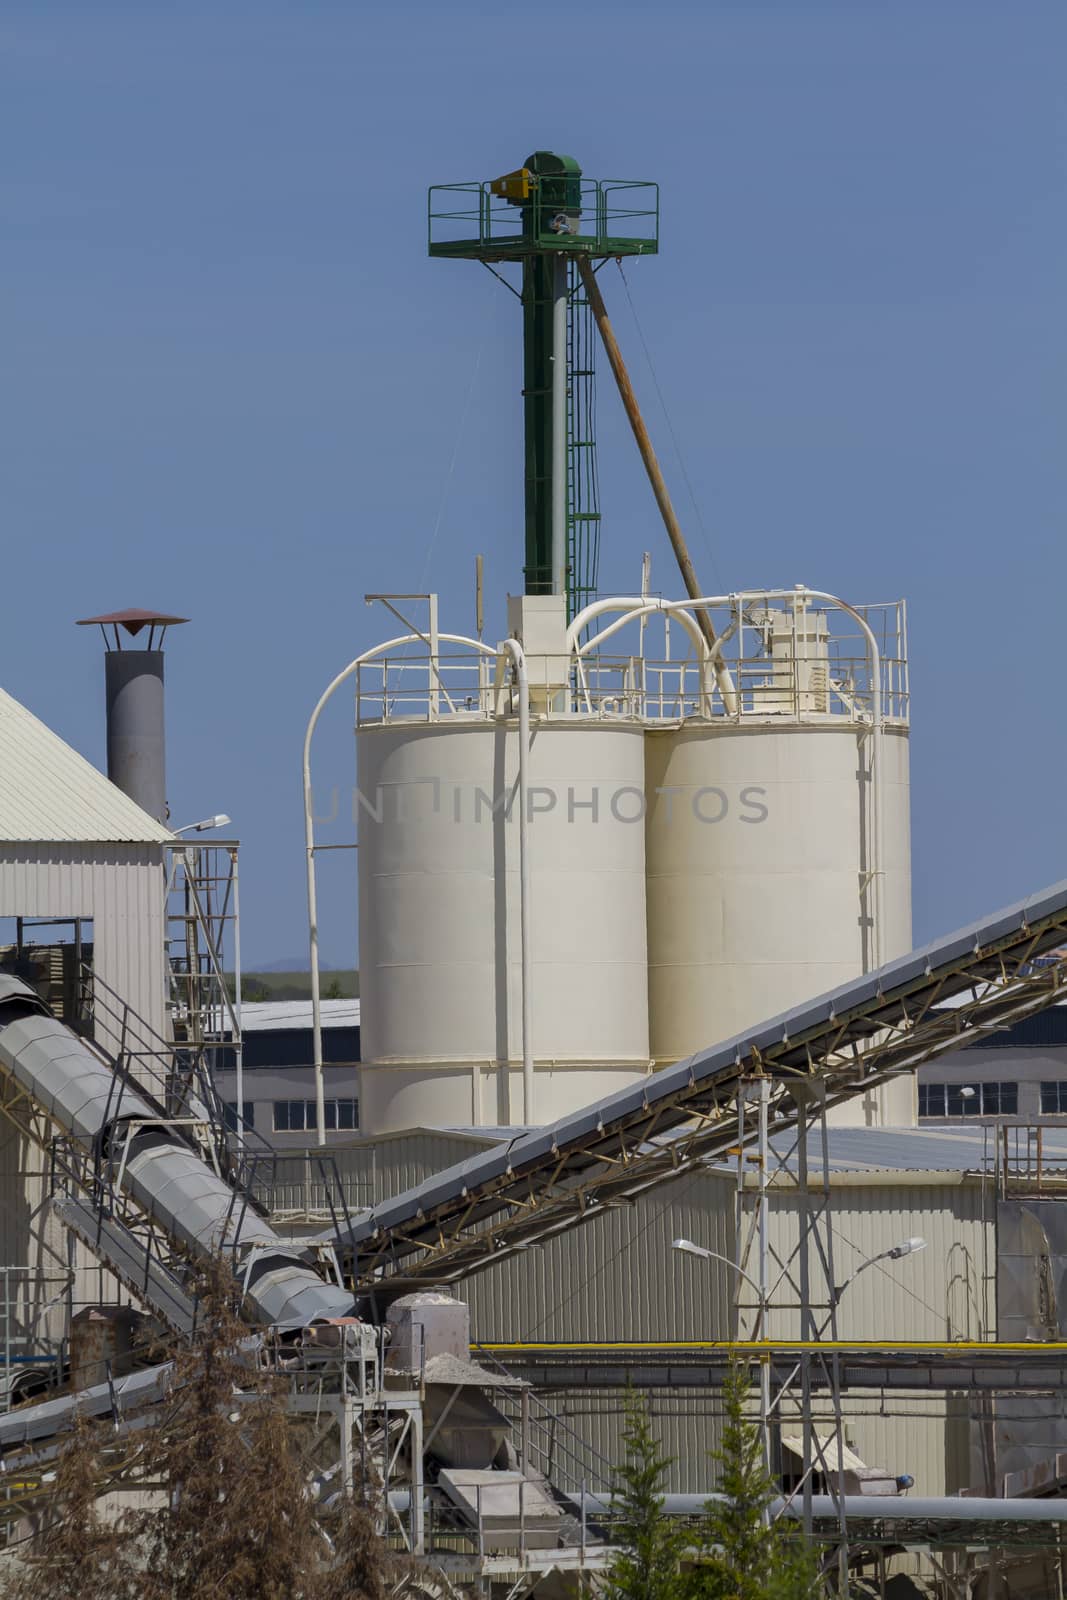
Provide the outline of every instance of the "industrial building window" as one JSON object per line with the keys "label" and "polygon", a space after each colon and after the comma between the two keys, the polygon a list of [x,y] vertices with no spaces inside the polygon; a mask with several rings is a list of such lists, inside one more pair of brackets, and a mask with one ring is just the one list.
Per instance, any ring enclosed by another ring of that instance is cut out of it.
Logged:
{"label": "industrial building window", "polygon": [[[315,1100],[274,1101],[274,1131],[317,1131],[317,1110]],[[328,1099],[324,1102],[325,1126],[328,1131],[355,1131],[359,1126],[357,1101],[353,1099]]]}
{"label": "industrial building window", "polygon": [[327,1099],[324,1104],[326,1130],[353,1131],[358,1128],[358,1102],[353,1099]]}
{"label": "industrial building window", "polygon": [[1041,1082],[1041,1109],[1043,1115],[1067,1115],[1067,1082]]}
{"label": "industrial building window", "polygon": [[[28,983],[63,1022],[79,1034],[92,1038],[94,1005],[93,984],[93,922],[84,918],[36,918],[0,915],[0,974],[10,974]],[[107,995],[102,995],[99,1002],[105,1013],[108,1007]]]}
{"label": "industrial building window", "polygon": [[[236,1102],[223,1102],[223,1115],[226,1127],[231,1131],[237,1131],[238,1107]],[[246,1126],[251,1127],[254,1122],[254,1103],[246,1101],[242,1103],[241,1119]]]}
{"label": "industrial building window", "polygon": [[980,1088],[983,1115],[1016,1115],[1018,1111],[1018,1086],[1016,1082],[1003,1082],[1001,1083],[984,1083],[976,1087]]}
{"label": "industrial building window", "polygon": [[985,1082],[968,1085],[927,1083],[918,1085],[919,1117],[1013,1116],[1018,1114],[1018,1083],[1013,1082]]}
{"label": "industrial building window", "polygon": [[299,1131],[314,1130],[316,1123],[316,1110],[315,1101],[295,1100],[274,1102],[273,1111],[273,1126],[275,1131]]}

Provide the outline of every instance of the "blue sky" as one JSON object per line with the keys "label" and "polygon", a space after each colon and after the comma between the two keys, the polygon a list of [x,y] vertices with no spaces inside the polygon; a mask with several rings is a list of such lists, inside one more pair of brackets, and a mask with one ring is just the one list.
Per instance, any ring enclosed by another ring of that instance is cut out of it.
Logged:
{"label": "blue sky", "polygon": [[[305,939],[298,759],[305,717],[327,678],[384,630],[362,594],[430,585],[441,592],[443,626],[470,627],[473,554],[482,549],[499,632],[504,593],[522,581],[518,308],[479,268],[425,258],[425,187],[497,174],[544,145],[574,153],[589,174],[658,178],[663,188],[662,254],[629,269],[630,286],[700,510],[687,497],[626,302],[609,279],[617,325],[709,588],[804,582],[862,601],[908,596],[912,647],[915,933],[922,939],[1062,875],[1067,318],[1067,10],[1059,3],[956,0],[541,5],[273,3],[7,3],[0,25],[3,588],[0,682],[88,755],[102,760],[102,676],[95,641],[73,619],[124,605],[160,606],[194,619],[173,635],[169,657],[170,796],[176,822],[225,809],[243,838],[244,945],[252,963],[301,951]],[[644,547],[669,587],[668,552],[613,394],[602,382],[603,589],[633,589]],[[326,954],[342,963],[355,943],[351,856],[332,856],[323,917]],[[319,783],[352,783],[353,753],[346,706],[323,723]]]}

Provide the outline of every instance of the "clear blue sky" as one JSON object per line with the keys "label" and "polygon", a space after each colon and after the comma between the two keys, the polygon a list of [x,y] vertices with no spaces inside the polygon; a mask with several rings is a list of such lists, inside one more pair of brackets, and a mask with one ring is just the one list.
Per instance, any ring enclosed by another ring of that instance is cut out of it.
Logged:
{"label": "clear blue sky", "polygon": [[[543,145],[576,154],[589,174],[654,177],[663,185],[662,255],[629,270],[633,294],[710,539],[693,545],[709,586],[808,583],[862,601],[906,595],[912,609],[915,934],[922,939],[1065,874],[1063,742],[1067,376],[1067,11],[1060,0],[880,0],[539,5],[301,3],[8,3],[0,17],[3,614],[0,683],[90,756],[102,760],[102,677],[97,644],[73,618],[126,605],[162,606],[195,619],[172,637],[169,659],[170,795],[177,823],[226,809],[242,836],[245,945],[252,963],[302,951],[305,935],[298,771],[303,722],[325,680],[382,632],[363,592],[436,586],[446,621],[468,628],[473,553],[484,549],[491,594],[521,586],[521,476],[517,306],[480,268],[425,258],[426,185],[497,174]],[[605,589],[632,589],[645,546],[668,585],[666,546],[607,382],[601,387]],[[332,856],[323,941],[335,964],[349,959],[355,938],[351,856]],[[681,509],[695,525],[624,300],[613,305]],[[344,706],[323,727],[320,783],[352,782],[353,746]]]}

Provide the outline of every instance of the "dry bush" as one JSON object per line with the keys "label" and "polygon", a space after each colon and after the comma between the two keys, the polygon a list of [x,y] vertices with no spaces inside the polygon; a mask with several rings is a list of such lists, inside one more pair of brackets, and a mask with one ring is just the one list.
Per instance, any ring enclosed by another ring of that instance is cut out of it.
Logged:
{"label": "dry bush", "polygon": [[83,1590],[95,1600],[134,1600],[140,1593],[141,1575],[131,1543],[120,1525],[102,1513],[99,1502],[105,1472],[100,1452],[103,1433],[79,1412],[70,1438],[57,1460],[55,1485],[42,1528],[19,1551],[0,1593],[10,1600],[68,1600]]}
{"label": "dry bush", "polygon": [[377,1531],[374,1493],[359,1490],[321,1525],[312,1502],[296,1432],[290,1424],[283,1391],[274,1377],[260,1366],[246,1326],[237,1315],[236,1286],[227,1263],[209,1264],[197,1285],[202,1325],[192,1345],[174,1353],[175,1382],[154,1423],[139,1436],[137,1483],[162,1489],[166,1504],[131,1511],[110,1522],[102,1517],[98,1499],[107,1486],[99,1446],[110,1425],[80,1422],[59,1463],[53,1505],[55,1514],[28,1546],[12,1587],[0,1588],[6,1600],[69,1600],[85,1588],[95,1600],[388,1600],[408,1568],[394,1557]]}
{"label": "dry bush", "polygon": [[223,1261],[206,1267],[197,1288],[203,1326],[192,1347],[177,1354],[174,1390],[162,1416],[145,1439],[144,1469],[148,1479],[165,1485],[170,1503],[162,1509],[139,1512],[128,1518],[128,1530],[145,1552],[142,1600],[287,1600],[310,1591],[324,1546],[307,1493],[304,1476],[281,1396],[272,1378],[259,1368],[248,1345],[248,1330],[236,1316],[234,1278]]}

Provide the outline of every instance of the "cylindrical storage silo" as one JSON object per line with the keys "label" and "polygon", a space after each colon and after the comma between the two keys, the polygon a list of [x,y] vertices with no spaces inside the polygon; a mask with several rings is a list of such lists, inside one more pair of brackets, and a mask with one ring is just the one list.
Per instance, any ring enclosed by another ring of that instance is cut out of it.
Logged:
{"label": "cylindrical storage silo", "polygon": [[[361,1124],[368,1133],[425,1125],[513,1124],[523,1120],[517,725],[458,713],[438,720],[364,724],[357,732],[360,960],[362,1017]],[[644,732],[640,723],[540,718],[535,724],[529,750],[530,960],[535,1091],[532,1120],[541,1124],[623,1087],[648,1070],[645,889]]]}
{"label": "cylindrical storage silo", "polygon": [[[911,946],[907,729],[887,727],[879,739],[847,716],[815,715],[776,726],[772,714],[716,724],[693,722],[647,734],[647,778],[650,801],[646,832],[651,1051],[659,1067],[739,1033],[907,951]],[[835,1114],[836,1120],[913,1123],[913,1080],[907,1078],[875,1092],[877,1103],[851,1102]],[[881,826],[874,826],[873,775],[874,747],[879,745]],[[876,837],[881,839],[882,861],[876,862]]]}

